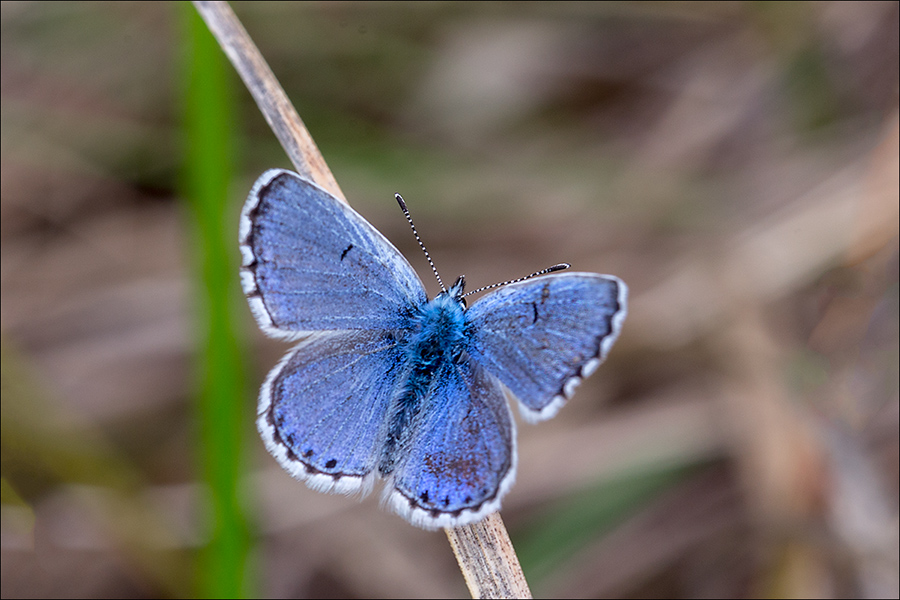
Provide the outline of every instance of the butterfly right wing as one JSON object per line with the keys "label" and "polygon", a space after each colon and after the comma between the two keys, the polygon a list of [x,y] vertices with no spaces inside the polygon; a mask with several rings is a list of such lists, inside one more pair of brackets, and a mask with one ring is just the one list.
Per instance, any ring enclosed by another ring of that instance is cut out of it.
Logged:
{"label": "butterfly right wing", "polygon": [[387,239],[351,208],[320,187],[289,171],[274,169],[265,172],[255,183],[242,210],[240,225],[240,245],[242,257],[241,281],[252,310],[261,328],[270,336],[285,339],[297,339],[310,332],[328,330],[394,330],[403,326],[404,310],[427,301],[424,287],[409,263]]}
{"label": "butterfly right wing", "polygon": [[368,492],[371,487],[384,440],[388,407],[397,383],[401,356],[395,341],[388,331],[337,331],[314,333],[299,344],[270,372],[260,392],[257,425],[268,450],[289,473],[319,491],[350,493],[358,491]]}
{"label": "butterfly right wing", "polygon": [[591,374],[603,360],[618,336],[627,311],[627,287],[618,277],[588,273],[559,273],[507,285],[475,302],[467,313],[472,332],[470,351],[474,359],[500,380],[520,402],[521,415],[532,422],[552,417],[572,394],[579,381]]}
{"label": "butterfly right wing", "polygon": [[499,509],[502,498],[512,486],[516,472],[515,424],[501,384],[477,363],[464,356],[457,362],[446,361],[440,366],[426,395],[422,400],[422,408],[404,439],[404,451],[390,477],[385,496],[392,509],[416,526],[432,529],[470,524]]}

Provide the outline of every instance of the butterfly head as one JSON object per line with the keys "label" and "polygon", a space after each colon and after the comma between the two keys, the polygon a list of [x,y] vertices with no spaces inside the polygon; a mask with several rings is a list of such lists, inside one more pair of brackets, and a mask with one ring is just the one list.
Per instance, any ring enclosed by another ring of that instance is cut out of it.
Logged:
{"label": "butterfly head", "polygon": [[464,276],[461,274],[451,288],[442,293],[441,295],[445,295],[449,298],[458,302],[465,308],[468,307],[463,297],[464,296],[465,280]]}
{"label": "butterfly head", "polygon": [[434,299],[422,306],[421,313],[427,320],[429,315],[436,315],[444,314],[454,321],[462,321],[467,304],[463,297],[465,284],[464,276],[460,276],[451,287],[437,294]]}

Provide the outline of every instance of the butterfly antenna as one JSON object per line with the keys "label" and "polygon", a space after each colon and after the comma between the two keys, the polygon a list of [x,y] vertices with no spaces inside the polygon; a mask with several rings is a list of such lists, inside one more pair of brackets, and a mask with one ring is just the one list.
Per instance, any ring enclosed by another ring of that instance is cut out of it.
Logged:
{"label": "butterfly antenna", "polygon": [[462,296],[463,298],[469,295],[488,290],[498,287],[523,281],[545,274],[563,270],[570,268],[572,266],[567,263],[561,263],[531,274],[527,276],[516,279],[490,285],[479,288],[466,293]]}
{"label": "butterfly antenna", "polygon": [[395,196],[405,216],[420,247],[424,253],[429,264],[443,292],[447,291],[435,266],[429,254],[416,229],[410,214],[404,201],[400,194],[396,192]]}

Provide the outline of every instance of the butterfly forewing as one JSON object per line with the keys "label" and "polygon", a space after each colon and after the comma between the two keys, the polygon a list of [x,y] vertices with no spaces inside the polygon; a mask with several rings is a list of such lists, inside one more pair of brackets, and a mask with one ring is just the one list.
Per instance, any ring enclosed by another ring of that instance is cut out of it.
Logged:
{"label": "butterfly forewing", "polygon": [[265,332],[275,337],[296,339],[306,332],[343,329],[392,330],[403,325],[404,310],[427,301],[424,287],[409,263],[390,242],[353,210],[316,185],[287,170],[269,170],[257,180],[243,209],[241,222],[242,284],[256,317]]}
{"label": "butterfly forewing", "polygon": [[530,420],[540,420],[552,417],[570,395],[579,381],[590,374],[603,359],[617,336],[626,312],[627,288],[617,277],[589,273],[566,273],[546,276],[503,287],[479,300],[467,311],[471,339],[470,350],[474,359],[503,383],[521,403],[523,416]]}

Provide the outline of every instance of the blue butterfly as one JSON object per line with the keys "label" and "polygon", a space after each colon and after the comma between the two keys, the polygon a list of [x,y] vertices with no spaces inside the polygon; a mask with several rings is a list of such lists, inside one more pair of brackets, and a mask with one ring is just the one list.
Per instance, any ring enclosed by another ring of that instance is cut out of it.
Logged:
{"label": "blue butterfly", "polygon": [[377,475],[386,480],[385,499],[392,509],[416,526],[430,529],[470,524],[497,510],[514,480],[517,460],[515,426],[505,393],[515,396],[526,421],[539,421],[553,417],[583,378],[591,374],[603,360],[618,335],[626,314],[627,286],[615,276],[586,273],[554,274],[502,286],[466,308],[463,277],[429,302],[421,280],[401,253],[366,220],[327,191],[291,172],[275,169],[265,172],[254,185],[243,209],[240,222],[241,282],[254,316],[266,335],[286,340],[301,340],[268,375],[260,391],[257,425],[268,450],[289,473],[319,491],[368,494]]}

